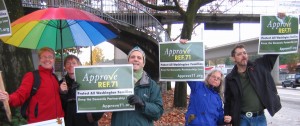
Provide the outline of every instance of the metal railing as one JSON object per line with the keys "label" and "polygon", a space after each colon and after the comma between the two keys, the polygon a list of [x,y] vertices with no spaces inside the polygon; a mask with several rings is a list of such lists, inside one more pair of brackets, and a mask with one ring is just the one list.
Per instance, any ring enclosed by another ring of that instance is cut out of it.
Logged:
{"label": "metal railing", "polygon": [[21,4],[25,7],[39,8],[58,7],[71,7],[81,9],[87,11],[96,15],[102,18],[107,21],[119,24],[123,26],[130,26],[141,32],[143,32],[154,38],[157,42],[170,41],[171,39],[170,37],[159,21],[145,10],[144,10],[133,5],[125,2],[121,0],[96,0],[85,2],[80,1],[82,0],[73,1],[75,0],[23,0]]}
{"label": "metal railing", "polygon": [[[217,0],[215,1],[210,3],[200,8],[198,13],[216,13],[239,14],[272,14],[276,13],[281,10],[280,9],[284,8],[286,12],[293,13],[299,13],[300,11],[299,6],[300,8],[300,1],[290,0],[281,1],[271,0],[243,0],[242,2],[236,3],[231,1]],[[116,7],[116,4],[121,3],[119,4],[125,3],[129,3],[134,6],[144,10],[148,12],[149,13],[174,13],[171,11],[157,11],[150,8],[145,7],[139,3],[135,0],[70,0],[72,1],[90,6],[94,8],[103,9],[103,12],[109,12],[111,8]],[[59,6],[59,5],[64,6],[64,2],[67,0],[23,0],[23,3],[31,3],[32,5],[47,4],[50,6],[52,5]],[[158,0],[149,0],[147,1],[153,3],[151,4],[162,6],[166,5]],[[184,5],[188,3],[181,2],[183,8],[186,9],[187,6]],[[167,5],[172,5],[175,3],[169,2]]]}
{"label": "metal railing", "polygon": [[143,10],[146,9],[145,7],[137,4],[134,4],[128,3],[122,0],[116,0],[112,1],[106,0],[107,1],[102,1],[102,4],[98,2],[98,4],[91,4],[94,8],[98,8],[104,12],[108,14],[114,18],[127,24],[128,25],[136,27],[136,30],[146,33],[150,36],[151,36],[160,42],[165,41],[169,41],[171,40],[168,34],[159,21],[149,13],[147,12],[150,10]]}
{"label": "metal railing", "polygon": [[[158,11],[148,8],[140,4],[135,0],[23,0],[23,6],[28,7],[40,8],[55,7],[62,7],[60,6],[79,8],[90,12],[94,14],[99,16],[105,20],[125,26],[129,26],[147,34],[159,42],[166,41],[171,41],[170,37],[160,22],[154,17],[150,14],[158,13]],[[224,10],[226,14],[236,14],[234,13],[243,14],[272,14],[277,12],[281,4],[274,1],[264,0],[245,0],[242,2],[234,5],[229,3],[225,3],[219,6],[216,10],[212,11],[212,6],[216,3],[211,3],[201,7],[198,13],[215,13],[224,12]],[[159,13],[171,13],[177,14],[177,12],[169,11],[159,11]],[[152,0],[153,4],[158,5],[163,3],[157,3],[157,2]],[[300,5],[296,4],[296,7],[300,6]],[[173,5],[170,2],[169,5]]]}

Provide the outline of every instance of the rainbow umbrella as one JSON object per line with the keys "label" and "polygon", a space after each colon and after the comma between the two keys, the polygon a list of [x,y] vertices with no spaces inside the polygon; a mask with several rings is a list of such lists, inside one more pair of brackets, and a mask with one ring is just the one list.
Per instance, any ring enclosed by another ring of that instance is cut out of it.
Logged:
{"label": "rainbow umbrella", "polygon": [[20,18],[12,23],[12,35],[7,37],[3,37],[1,38],[3,42],[17,47],[33,49],[39,49],[43,47],[49,47],[55,50],[63,49],[68,48],[79,46],[94,46],[98,44],[107,40],[112,39],[116,37],[117,29],[107,22],[97,16],[85,11],[74,8],[67,8],[61,7],[59,8],[49,8],[35,11],[31,13]]}

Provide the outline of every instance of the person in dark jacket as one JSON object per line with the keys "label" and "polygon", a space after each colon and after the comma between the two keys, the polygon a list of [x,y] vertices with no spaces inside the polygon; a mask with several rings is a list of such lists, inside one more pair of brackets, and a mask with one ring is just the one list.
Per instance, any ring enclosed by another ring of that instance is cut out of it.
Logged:
{"label": "person in dark jacket", "polygon": [[133,111],[127,111],[113,112],[111,121],[111,125],[114,126],[153,126],[153,122],[154,120],[158,120],[162,115],[164,110],[163,109],[163,105],[161,93],[159,85],[147,75],[147,73],[142,69],[144,68],[146,59],[144,51],[138,47],[135,47],[129,52],[128,57],[128,62],[133,65],[134,77],[135,86],[134,89],[134,95],[131,95],[127,97],[128,101],[129,104],[134,105],[135,105],[135,110]]}
{"label": "person in dark jacket", "polygon": [[64,60],[64,67],[67,72],[67,73],[64,78],[60,81],[60,85],[61,91],[60,90],[61,96],[62,104],[65,114],[65,125],[68,126],[98,126],[98,120],[102,117],[103,113],[77,113],[76,100],[76,90],[78,87],[77,83],[74,80],[75,77],[74,72],[74,67],[79,66],[81,66],[81,62],[80,62],[79,58],[73,55],[68,55]]}
{"label": "person in dark jacket", "polygon": [[[42,47],[38,52],[39,63],[38,70],[40,77],[40,85],[35,95],[33,95],[31,100],[27,109],[27,123],[34,123],[48,120],[53,119],[64,117],[64,112],[61,104],[59,92],[59,85],[58,81],[53,73],[53,67],[55,63],[55,53],[53,49],[46,47]],[[9,104],[13,107],[17,107],[22,106],[29,97],[32,88],[34,83],[34,77],[33,72],[29,72],[25,74],[19,87],[16,91],[9,95],[7,92],[0,90],[0,101],[8,100]]]}
{"label": "person in dark jacket", "polygon": [[224,112],[225,116],[223,122],[230,123],[234,126],[253,126],[251,125],[260,126],[266,126],[267,124],[266,118],[264,114],[264,109],[267,109],[271,116],[275,116],[273,115],[281,109],[281,104],[279,96],[276,88],[275,83],[271,75],[271,71],[279,55],[268,54],[256,59],[254,62],[248,61],[248,56],[245,47],[242,45],[238,45],[231,51],[231,56],[236,65],[234,67],[232,71],[226,76],[225,81],[225,95]]}
{"label": "person in dark jacket", "polygon": [[222,83],[224,76],[221,71],[218,70],[214,70],[208,74],[205,80],[205,82],[197,81],[189,81],[187,82],[191,90],[189,105],[185,117],[186,121],[185,125],[188,126],[212,126],[223,125],[224,123],[224,116],[223,105],[222,101],[221,96],[223,92],[221,91],[222,87]]}

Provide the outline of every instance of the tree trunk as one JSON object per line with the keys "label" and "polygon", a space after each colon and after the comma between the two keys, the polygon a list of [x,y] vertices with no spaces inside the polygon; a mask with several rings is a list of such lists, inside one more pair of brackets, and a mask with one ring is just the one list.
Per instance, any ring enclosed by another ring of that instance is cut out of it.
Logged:
{"label": "tree trunk", "polygon": [[187,105],[187,87],[186,82],[176,82],[175,86],[174,97],[174,107],[186,107]]}
{"label": "tree trunk", "polygon": [[[0,45],[0,53],[1,57],[0,66],[0,70],[2,71],[4,82],[6,85],[7,91],[11,93],[11,92],[16,90],[18,87],[24,74],[29,71],[31,71],[34,69],[33,64],[32,58],[32,54],[30,49],[18,48],[1,42]],[[21,5],[21,1],[17,0],[5,0],[5,1],[10,18],[11,22],[12,22],[23,15],[24,13],[23,8]]]}
{"label": "tree trunk", "polygon": [[[181,8],[177,6],[174,7],[174,8],[167,6],[164,7],[156,6],[146,3],[148,2],[144,0],[136,0],[140,3],[146,6],[156,10],[162,10],[160,11],[171,10],[176,11],[184,18],[183,23],[183,28],[181,32],[181,39],[186,39],[191,40],[191,36],[193,31],[193,28],[195,20],[196,14],[200,7],[206,5],[206,4],[215,1],[213,0],[188,0],[188,4],[186,12]],[[176,82],[174,97],[174,103],[175,107],[186,107],[186,86],[186,82]]]}
{"label": "tree trunk", "polygon": [[[189,39],[190,41],[192,34],[193,28],[195,16],[196,16],[196,12],[193,12],[193,9],[198,9],[196,8],[189,8],[184,16],[184,20],[183,27],[181,34],[181,38],[184,39]],[[174,96],[174,106],[177,107],[187,107],[187,89],[186,82],[176,82]]]}
{"label": "tree trunk", "polygon": [[195,12],[191,12],[187,11],[185,15],[183,16],[184,20],[181,34],[181,38],[183,39],[187,39],[191,40],[191,38],[193,30],[193,26],[195,22],[194,20],[196,16],[196,13]]}
{"label": "tree trunk", "polygon": [[167,83],[167,90],[171,90],[172,89],[171,86],[171,82],[169,80]]}
{"label": "tree trunk", "polygon": [[[33,64],[31,52],[31,50],[22,48],[17,48],[13,46],[6,44],[1,41],[0,44],[0,71],[2,71],[3,80],[6,88],[7,93],[11,93],[16,90],[19,86],[22,78],[25,73],[34,69]],[[23,7],[21,5],[21,1],[19,0],[4,0],[10,17],[10,21],[12,22],[23,15],[24,15]],[[16,114],[14,109],[12,107],[12,111],[13,119]],[[1,117],[0,122],[6,122],[1,120],[3,120],[3,118],[2,118]],[[18,122],[20,121],[19,119]]]}
{"label": "tree trunk", "polygon": [[171,29],[172,25],[173,24],[167,24],[167,29],[166,30],[169,35],[170,36],[171,36],[171,32],[172,28]]}

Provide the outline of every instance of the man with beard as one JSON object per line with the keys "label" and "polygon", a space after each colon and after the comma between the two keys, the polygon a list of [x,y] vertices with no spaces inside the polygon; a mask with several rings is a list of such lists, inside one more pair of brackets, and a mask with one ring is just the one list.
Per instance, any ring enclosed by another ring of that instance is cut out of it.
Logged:
{"label": "man with beard", "polygon": [[271,116],[272,116],[281,109],[281,105],[279,96],[276,88],[275,83],[271,75],[271,70],[272,70],[278,56],[277,54],[268,54],[256,59],[254,62],[248,61],[248,56],[244,45],[237,45],[231,52],[232,60],[236,63],[231,73],[228,74],[225,79],[225,92],[224,115],[224,122],[230,123],[234,126],[267,126],[267,122],[264,113],[264,109],[267,109]]}

